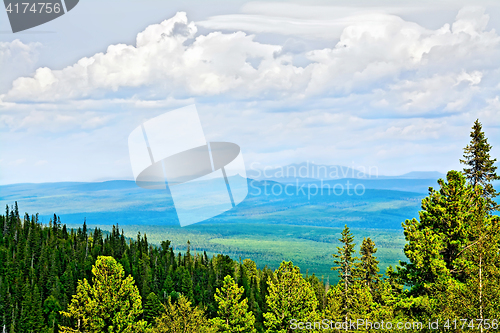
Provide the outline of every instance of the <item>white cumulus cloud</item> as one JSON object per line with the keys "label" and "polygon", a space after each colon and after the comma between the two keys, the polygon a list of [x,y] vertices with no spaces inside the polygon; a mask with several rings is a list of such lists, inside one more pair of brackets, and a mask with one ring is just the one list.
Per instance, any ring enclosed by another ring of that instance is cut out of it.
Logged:
{"label": "white cumulus cloud", "polygon": [[[435,30],[430,30],[394,15],[374,14],[368,19],[356,21],[344,28],[335,47],[306,51],[304,44],[287,42],[283,46],[256,42],[254,36],[241,31],[230,33],[214,32],[198,35],[195,23],[189,21],[186,14],[181,12],[159,24],[151,25],[137,35],[135,46],[122,44],[110,45],[106,52],[83,58],[73,65],[62,69],[39,68],[32,77],[22,77],[15,80],[12,89],[0,98],[4,101],[54,101],[67,99],[100,98],[111,95],[124,87],[137,89],[136,93],[149,99],[162,99],[170,96],[179,97],[214,96],[223,94],[231,98],[282,99],[293,100],[311,97],[362,95],[372,99],[371,105],[389,105],[395,112],[428,111],[437,109],[458,110],[466,106],[474,98],[491,89],[488,85],[491,80],[484,80],[500,67],[500,39],[496,32],[485,30],[488,18],[483,9],[468,6],[459,12],[454,22]],[[309,60],[308,66],[295,66],[292,61],[298,52]]]}
{"label": "white cumulus cloud", "polygon": [[22,75],[28,75],[33,70],[38,58],[41,46],[41,43],[28,43],[26,44],[17,39],[10,42],[0,42],[0,74],[2,78],[0,81],[0,92],[8,90],[11,86],[13,80]]}

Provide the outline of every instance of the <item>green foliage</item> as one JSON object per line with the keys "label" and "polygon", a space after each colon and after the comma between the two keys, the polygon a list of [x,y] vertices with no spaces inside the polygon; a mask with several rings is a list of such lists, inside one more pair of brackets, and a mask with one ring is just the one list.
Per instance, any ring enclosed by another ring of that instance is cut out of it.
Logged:
{"label": "green foliage", "polygon": [[361,256],[360,261],[356,266],[356,273],[359,277],[361,282],[368,287],[371,292],[376,288],[381,276],[378,272],[380,270],[378,266],[379,262],[374,255],[377,251],[375,244],[370,238],[364,238],[361,247],[360,252]]}
{"label": "green foliage", "polygon": [[237,285],[231,276],[226,276],[224,279],[223,286],[219,289],[216,290],[215,297],[218,307],[217,312],[217,317],[210,321],[217,332],[230,333],[252,333],[256,332],[254,327],[255,323],[255,318],[252,312],[248,311],[248,300],[246,299],[240,300],[244,292],[244,288]]}
{"label": "green foliage", "polygon": [[500,237],[499,218],[489,214],[490,208],[481,185],[466,184],[464,176],[455,170],[447,173],[447,182],[439,180],[440,192],[430,189],[429,196],[422,201],[422,208],[419,221],[415,219],[406,221],[403,225],[408,243],[405,247],[405,253],[410,262],[403,262],[399,275],[402,281],[411,287],[407,299],[400,301],[401,308],[407,315],[427,319],[437,317],[445,320],[451,318],[474,318],[483,319],[489,316],[498,317],[500,313],[499,299],[498,284],[500,280],[500,255],[499,251]]}
{"label": "green foliage", "polygon": [[154,323],[155,318],[159,316],[162,313],[163,309],[163,305],[157,295],[153,292],[152,292],[147,296],[146,301],[144,307],[144,319],[149,323]]}
{"label": "green foliage", "polygon": [[143,312],[142,308],[141,297],[138,289],[135,285],[132,276],[125,277],[123,268],[114,258],[100,255],[92,269],[93,278],[91,287],[86,279],[78,282],[77,293],[73,297],[67,311],[60,312],[75,323],[76,329],[68,327],[61,327],[61,332],[77,332],[81,331],[88,332],[144,332],[146,327],[146,321],[136,320]]}
{"label": "green foliage", "polygon": [[316,298],[318,301],[318,311],[319,311],[323,310],[325,305],[326,299],[326,290],[325,285],[323,279],[320,280],[314,273],[310,276],[306,277],[306,279],[309,283],[315,292]]}
{"label": "green foliage", "polygon": [[21,320],[20,321],[20,325],[22,332],[37,333],[41,331],[44,323],[44,319],[42,313],[42,304],[39,290],[37,284],[32,288],[26,283],[24,290],[24,297],[20,313]]}
{"label": "green foliage", "polygon": [[478,219],[482,221],[486,215],[484,199],[477,196],[474,187],[465,183],[465,177],[455,170],[447,173],[447,183],[442,180],[437,181],[441,187],[440,192],[430,189],[429,196],[422,200],[422,210],[420,214],[420,221],[415,219],[407,220],[403,224],[404,232],[408,242],[404,250],[410,262],[403,262],[401,274],[407,284],[411,285],[413,294],[421,294],[429,292],[434,288],[446,285],[449,279],[461,277],[461,267],[465,264],[463,250],[477,235],[475,228]]}
{"label": "green foliage", "polygon": [[170,298],[169,298],[162,314],[156,320],[155,326],[152,330],[153,333],[210,333],[215,331],[208,325],[207,317],[206,319],[203,309],[197,306],[192,306],[192,303],[182,294],[176,302],[172,302]]}
{"label": "green foliage", "polygon": [[314,291],[309,283],[303,277],[298,267],[294,266],[292,262],[283,262],[268,280],[269,290],[269,294],[266,300],[268,312],[263,315],[265,319],[264,324],[268,332],[277,332],[281,333],[288,332],[292,332],[290,325],[291,320],[316,322],[320,318],[317,312],[318,304]]}
{"label": "green foliage", "polygon": [[349,287],[348,296],[346,295],[345,286],[342,282],[330,288],[327,294],[326,306],[322,316],[325,318],[332,319],[338,322],[343,322],[356,321],[359,319],[368,319],[373,301],[369,288],[365,285],[358,281],[354,281]]}
{"label": "green foliage", "polygon": [[185,266],[179,266],[176,270],[174,275],[174,279],[176,282],[176,288],[175,290],[181,293],[187,297],[190,301],[192,301],[194,296],[193,291],[193,284],[192,280],[191,275],[188,270]]}
{"label": "green foliage", "polygon": [[498,216],[487,215],[472,222],[475,223],[472,227],[475,232],[473,239],[464,248],[461,255],[463,258],[459,267],[460,279],[453,279],[448,285],[445,291],[437,296],[441,305],[440,313],[444,316],[450,316],[476,318],[482,319],[487,318],[497,318],[500,314],[500,290],[498,286],[500,282],[500,220]]}
{"label": "green foliage", "polygon": [[62,308],[58,300],[52,295],[49,295],[43,304],[43,311],[47,318],[47,323],[50,329],[54,332],[55,328],[59,322],[59,313],[62,309]]}

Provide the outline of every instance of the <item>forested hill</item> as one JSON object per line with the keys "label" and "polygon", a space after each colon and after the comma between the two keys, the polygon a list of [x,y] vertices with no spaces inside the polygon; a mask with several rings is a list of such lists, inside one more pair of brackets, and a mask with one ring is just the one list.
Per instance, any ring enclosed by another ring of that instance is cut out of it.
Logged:
{"label": "forested hill", "polygon": [[[411,323],[405,330],[420,331],[438,320],[443,331],[466,320],[468,328],[488,327],[498,329],[500,314],[500,250],[500,219],[491,212],[481,188],[467,184],[463,175],[452,170],[447,176],[447,182],[440,182],[441,190],[432,192],[423,201],[419,219],[406,220],[403,224],[407,243],[403,249],[408,260],[395,268],[389,267],[383,277],[379,272],[376,244],[369,238],[364,238],[357,257],[354,237],[346,225],[342,231],[336,253],[332,253],[332,267],[339,274],[340,282],[330,286],[313,275],[304,277],[299,268],[284,260],[276,271],[266,268],[259,270],[254,262],[248,259],[236,261],[223,253],[208,257],[206,253],[192,253],[188,243],[185,253],[175,253],[169,241],[165,240],[158,246],[149,245],[146,235],[137,234],[137,239],[127,239],[116,225],[109,234],[97,229],[87,230],[85,222],[81,228],[69,230],[55,214],[46,226],[40,223],[36,214],[20,216],[17,202],[0,217],[0,322],[3,332],[65,332],[131,332],[158,333],[181,332],[290,332],[311,322],[334,331],[352,322],[362,323],[362,330],[368,330],[367,323],[385,323],[385,328]],[[463,329],[451,329],[459,333]]]}
{"label": "forested hill", "polygon": [[[169,241],[163,241],[159,247],[148,243],[147,236],[139,234],[136,240],[128,239],[113,225],[112,232],[103,234],[100,229],[88,230],[85,223],[78,230],[68,229],[55,214],[47,226],[39,223],[37,215],[26,215],[21,219],[16,203],[11,209],[7,206],[6,214],[0,217],[0,323],[6,332],[57,332],[60,325],[71,325],[71,321],[61,315],[58,311],[67,309],[73,295],[77,293],[78,280],[86,279],[91,282],[92,275],[91,270],[99,256],[110,256],[123,266],[126,276],[130,274],[133,278],[141,296],[144,309],[141,318],[151,321],[158,313],[158,304],[167,302],[168,297],[176,301],[181,294],[194,304],[205,307],[206,317],[215,317],[217,308],[214,297],[216,288],[221,288],[225,276],[233,276],[240,286],[244,286],[244,297],[248,299],[249,309],[257,317],[258,325],[263,321],[262,313],[266,311],[267,279],[274,274],[269,268],[258,270],[254,262],[248,259],[237,262],[222,254],[209,258],[206,253],[191,253],[189,246],[185,253],[175,253]],[[319,299],[324,299],[325,285],[314,276],[307,278]]]}

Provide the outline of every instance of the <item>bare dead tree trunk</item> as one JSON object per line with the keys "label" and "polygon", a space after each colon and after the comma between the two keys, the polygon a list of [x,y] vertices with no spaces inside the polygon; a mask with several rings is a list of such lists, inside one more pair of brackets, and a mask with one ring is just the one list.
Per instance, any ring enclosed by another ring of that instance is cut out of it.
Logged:
{"label": "bare dead tree trunk", "polygon": [[[480,317],[482,323],[483,321],[483,313],[482,294],[482,253],[480,253],[479,258],[479,294],[480,312]],[[481,323],[480,329],[481,333],[483,332],[483,326]]]}
{"label": "bare dead tree trunk", "polygon": [[347,332],[347,328],[348,310],[348,303],[347,298],[348,300],[348,294],[347,290],[348,286],[347,277],[347,262],[345,266],[344,279],[344,284],[345,302],[345,316],[346,330]]}
{"label": "bare dead tree trunk", "polygon": [[88,252],[88,237],[86,234],[86,247],[85,260],[87,258]]}

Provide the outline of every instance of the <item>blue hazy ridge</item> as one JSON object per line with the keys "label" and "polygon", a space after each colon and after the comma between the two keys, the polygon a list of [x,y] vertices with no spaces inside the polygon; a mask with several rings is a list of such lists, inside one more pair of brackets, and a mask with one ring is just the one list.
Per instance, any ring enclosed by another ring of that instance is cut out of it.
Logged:
{"label": "blue hazy ridge", "polygon": [[[204,222],[209,223],[256,223],[302,225],[337,227],[347,224],[351,227],[366,228],[399,229],[404,219],[417,217],[421,199],[426,196],[428,187],[437,185],[436,179],[342,179],[319,182],[312,180],[296,182],[278,182],[267,180],[258,181],[249,179],[249,194],[239,206]],[[22,213],[39,213],[41,221],[47,223],[54,213],[60,216],[63,223],[72,224],[81,224],[85,218],[88,224],[110,225],[118,223],[122,225],[178,225],[177,216],[172,199],[166,190],[148,190],[139,188],[134,181],[116,180],[112,181],[84,183],[72,182],[29,184],[0,185],[0,202],[4,207],[17,201]],[[328,187],[337,191],[328,193]],[[350,193],[346,190],[349,181]]]}

